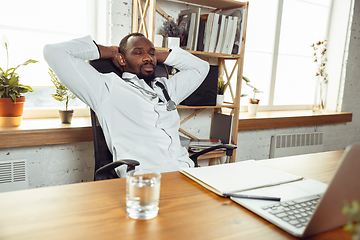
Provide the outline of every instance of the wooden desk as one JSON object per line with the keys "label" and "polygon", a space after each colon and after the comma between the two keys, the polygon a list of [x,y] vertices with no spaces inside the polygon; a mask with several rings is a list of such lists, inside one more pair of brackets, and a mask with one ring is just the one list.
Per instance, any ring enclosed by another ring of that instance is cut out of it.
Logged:
{"label": "wooden desk", "polygon": [[[125,207],[125,179],[119,179],[26,190],[4,193],[0,193],[0,239],[4,240],[13,239],[33,239],[37,240],[46,239],[74,239],[78,240],[89,239],[222,239],[296,239],[290,235],[237,204],[226,198],[222,198],[207,190],[178,172],[162,174],[160,208],[159,215],[151,220],[134,220],[127,217]],[[266,160],[261,161],[267,165],[308,178],[312,178],[328,183],[343,151],[330,152]],[[310,239],[350,239],[350,235],[340,228],[314,236]]]}

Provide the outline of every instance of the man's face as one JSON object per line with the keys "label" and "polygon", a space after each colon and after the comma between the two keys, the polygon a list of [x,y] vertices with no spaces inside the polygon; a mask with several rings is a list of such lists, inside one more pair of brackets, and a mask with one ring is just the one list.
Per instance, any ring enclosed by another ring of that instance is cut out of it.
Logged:
{"label": "man's face", "polygon": [[128,39],[126,50],[124,57],[124,71],[136,74],[140,79],[144,79],[147,83],[154,79],[155,68],[157,61],[155,55],[155,49],[152,43],[145,37],[133,36]]}

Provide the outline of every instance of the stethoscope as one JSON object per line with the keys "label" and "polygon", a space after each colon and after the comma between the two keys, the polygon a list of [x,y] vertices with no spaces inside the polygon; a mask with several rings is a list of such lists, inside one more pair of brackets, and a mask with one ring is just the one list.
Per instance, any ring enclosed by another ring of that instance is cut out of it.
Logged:
{"label": "stethoscope", "polygon": [[[166,106],[167,111],[172,111],[176,109],[176,105],[174,101],[172,101],[165,87],[162,83],[157,81],[155,84],[156,85],[161,88],[162,91],[166,100],[167,101]],[[145,94],[150,95],[152,99],[154,99],[159,95],[156,93],[154,93],[145,89],[142,87],[137,85],[130,80],[128,79],[122,79],[126,82],[130,84],[130,86],[131,86],[139,90],[140,90],[141,93]]]}

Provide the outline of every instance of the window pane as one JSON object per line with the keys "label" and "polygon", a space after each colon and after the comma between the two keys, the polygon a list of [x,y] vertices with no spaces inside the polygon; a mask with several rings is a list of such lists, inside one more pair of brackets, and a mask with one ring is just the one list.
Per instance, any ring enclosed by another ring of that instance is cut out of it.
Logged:
{"label": "window pane", "polygon": [[[273,52],[275,35],[278,1],[276,0],[249,0],[249,9],[246,38],[244,66],[243,71],[243,75],[250,79],[252,85],[264,92],[256,95],[256,98],[261,100],[262,105],[269,105],[269,100],[271,75],[271,71],[273,59]],[[253,96],[253,92],[251,88],[247,86],[243,80],[242,87],[242,94],[247,94],[248,96],[241,99],[241,105],[248,105],[248,98]]]}
{"label": "window pane", "polygon": [[309,105],[313,104],[314,98],[315,81],[314,72],[314,63],[312,59],[313,58],[282,55],[280,55],[278,59],[278,69],[282,69],[277,72],[277,76],[275,88],[274,105]]}
{"label": "window pane", "polygon": [[[273,54],[267,53],[247,52],[244,63],[244,71],[243,76],[247,77],[251,81],[250,84],[263,92],[256,94],[256,98],[261,100],[261,105],[268,105],[269,101],[270,87],[272,63]],[[248,98],[253,97],[253,91],[243,80],[242,85],[242,94],[246,94],[249,95],[241,99],[241,105],[248,105]]]}
{"label": "window pane", "polygon": [[249,9],[247,26],[246,39],[246,50],[245,57],[247,52],[251,51],[262,52],[272,52],[274,45],[274,39],[276,24],[277,9],[278,3],[277,5],[278,0],[249,0]]}
{"label": "window pane", "polygon": [[[57,89],[53,88],[34,88],[35,92],[29,93],[25,93],[24,95],[26,98],[26,107],[30,109],[37,108],[52,108],[65,109],[65,101],[61,102],[55,100],[50,94],[55,94]],[[70,109],[83,107],[82,108],[88,107],[82,101],[77,98],[75,99],[70,101],[69,103],[69,107]]]}
{"label": "window pane", "polygon": [[274,105],[300,105],[313,103],[315,82],[315,71],[316,65],[313,60],[313,48],[309,46],[313,43],[325,39],[327,34],[327,25],[330,1],[309,1],[288,0],[284,1],[280,38],[278,62],[276,76],[274,99]]}
{"label": "window pane", "polygon": [[[9,41],[9,67],[14,67],[30,59],[38,60],[38,63],[21,66],[17,71],[21,79],[21,83],[32,86],[36,92],[26,94],[27,100],[25,108],[41,107],[58,108],[60,104],[48,94],[55,92],[54,88],[50,89],[36,88],[38,86],[45,86],[54,87],[48,74],[48,65],[43,59],[43,48],[45,44],[59,42],[91,34],[93,36],[92,7],[93,1],[83,0],[63,0],[59,1],[39,0],[12,0],[10,1],[2,1],[1,8],[7,10],[0,13],[0,41],[5,34]],[[0,48],[0,66],[6,70],[6,57],[4,48]]]}

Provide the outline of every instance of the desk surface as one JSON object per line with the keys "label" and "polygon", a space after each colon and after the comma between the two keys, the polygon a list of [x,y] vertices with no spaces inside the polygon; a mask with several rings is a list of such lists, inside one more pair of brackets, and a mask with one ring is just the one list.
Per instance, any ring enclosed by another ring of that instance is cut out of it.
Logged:
{"label": "desk surface", "polygon": [[[221,197],[207,190],[178,172],[162,174],[159,216],[151,220],[134,220],[127,217],[125,207],[125,179],[119,179],[26,190],[10,192],[0,194],[0,239],[4,240],[13,239],[78,239],[118,239],[122,238],[131,239],[266,239],[295,239],[295,238],[249,211],[226,198]],[[343,151],[328,152],[260,161],[267,165],[276,168],[298,175],[328,183],[341,156]],[[341,228],[338,228],[315,236],[310,239],[350,239],[350,235]]]}

